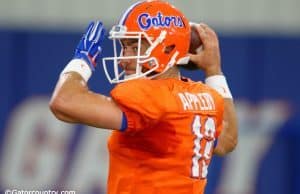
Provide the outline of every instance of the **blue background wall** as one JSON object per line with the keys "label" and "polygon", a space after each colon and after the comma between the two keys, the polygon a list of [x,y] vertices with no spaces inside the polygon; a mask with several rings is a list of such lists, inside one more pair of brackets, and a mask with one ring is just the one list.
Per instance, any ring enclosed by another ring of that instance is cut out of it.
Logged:
{"label": "blue background wall", "polygon": [[[299,54],[300,48],[300,36],[260,35],[224,35],[220,34],[220,42],[222,54],[223,69],[227,78],[236,101],[246,102],[254,109],[263,108],[262,103],[277,101],[282,102],[288,111],[281,113],[284,118],[281,123],[275,125],[272,133],[263,134],[267,136],[272,135],[270,145],[258,161],[256,168],[258,172],[255,176],[255,180],[253,184],[252,193],[263,194],[295,194],[300,193],[300,172],[299,165],[300,147],[299,118],[296,113],[299,109],[300,99],[300,92],[299,88],[300,78],[299,74],[300,70]],[[0,75],[1,79],[0,86],[1,90],[0,101],[0,123],[1,145],[2,151],[0,157],[4,162],[5,151],[10,149],[7,142],[9,131],[13,130],[9,121],[13,120],[15,110],[26,100],[39,96],[50,97],[53,90],[59,74],[65,65],[72,57],[74,48],[82,35],[77,33],[61,32],[29,31],[15,30],[0,30],[0,54],[1,68]],[[224,159],[216,157],[210,169],[209,181],[207,193],[226,193],[222,186],[221,174],[224,170]],[[107,94],[112,87],[108,82],[100,65],[89,83],[91,88],[95,91]],[[65,170],[69,164],[77,144],[85,131],[80,125],[73,129],[74,134],[67,151],[69,159],[65,160]],[[184,75],[189,76],[196,81],[204,76],[197,72],[184,71]],[[8,184],[2,179],[0,186],[3,190],[9,187],[22,187],[12,183]],[[106,41],[104,47],[104,55],[109,55],[111,48],[110,42]],[[241,131],[242,140],[247,137],[244,122],[241,122]],[[104,189],[91,187],[87,191],[97,193],[102,193]],[[64,188],[63,184],[58,187],[57,184],[49,183],[46,188]],[[260,119],[249,121],[251,126],[255,126]],[[258,130],[257,135],[262,133]],[[243,150],[246,155],[247,150]],[[241,192],[236,194],[245,194]]]}

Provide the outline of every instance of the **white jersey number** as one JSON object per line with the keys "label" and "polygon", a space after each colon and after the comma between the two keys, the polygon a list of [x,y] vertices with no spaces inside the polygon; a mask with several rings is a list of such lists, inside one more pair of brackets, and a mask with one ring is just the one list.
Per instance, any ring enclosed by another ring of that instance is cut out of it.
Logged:
{"label": "white jersey number", "polygon": [[194,154],[192,158],[192,177],[197,178],[206,178],[207,174],[208,165],[211,159],[213,146],[215,138],[215,123],[213,118],[209,117],[204,121],[204,125],[202,127],[201,122],[202,124],[200,115],[196,115],[193,121],[192,128],[192,130],[195,136],[196,136],[194,140],[194,147],[193,152]]}

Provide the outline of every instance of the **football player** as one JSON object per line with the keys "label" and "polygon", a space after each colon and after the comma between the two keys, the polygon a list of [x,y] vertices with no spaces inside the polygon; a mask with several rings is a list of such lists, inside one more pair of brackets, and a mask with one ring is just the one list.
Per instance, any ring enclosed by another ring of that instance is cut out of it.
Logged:
{"label": "football player", "polygon": [[[50,108],[57,118],[63,121],[74,123],[80,123],[100,128],[113,129],[112,133],[108,143],[110,157],[109,161],[108,194],[165,194],[200,194],[204,193],[209,164],[214,154],[223,156],[232,151],[237,145],[237,120],[232,96],[222,71],[218,39],[214,30],[205,24],[198,25],[197,30],[203,44],[203,50],[196,54],[188,54],[191,33],[189,21],[181,12],[172,5],[164,1],[157,0],[137,2],[126,10],[118,24],[113,27],[109,33],[109,38],[113,40],[114,57],[104,57],[102,63],[109,82],[117,84],[111,92],[111,97],[95,93],[88,89],[87,83],[100,58],[105,31],[103,25],[100,21],[92,22],[87,29],[76,49],[74,57],[65,67],[60,76],[50,102]],[[179,66],[186,64],[190,60],[205,73],[206,77],[205,83],[192,81],[181,77]]]}

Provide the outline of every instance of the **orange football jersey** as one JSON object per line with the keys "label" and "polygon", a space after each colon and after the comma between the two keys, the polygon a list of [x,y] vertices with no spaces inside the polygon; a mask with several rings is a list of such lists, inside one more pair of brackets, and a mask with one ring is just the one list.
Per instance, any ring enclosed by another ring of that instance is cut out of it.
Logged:
{"label": "orange football jersey", "polygon": [[122,83],[118,85],[112,90],[111,95],[114,100],[120,107],[126,116],[128,125],[124,131],[113,131],[108,143],[110,158],[110,162],[108,182],[108,194],[203,194],[206,183],[207,169],[211,159],[214,146],[214,142],[222,130],[222,125],[224,106],[222,97],[213,89],[200,82],[185,81],[174,79],[163,79],[157,80],[139,79]]}

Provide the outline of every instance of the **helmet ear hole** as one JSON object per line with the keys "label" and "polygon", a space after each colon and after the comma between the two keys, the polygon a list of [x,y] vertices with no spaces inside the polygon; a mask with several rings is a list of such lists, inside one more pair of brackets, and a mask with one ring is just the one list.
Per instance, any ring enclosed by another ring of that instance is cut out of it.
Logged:
{"label": "helmet ear hole", "polygon": [[170,45],[166,47],[165,48],[164,52],[165,54],[169,54],[174,50],[175,46],[175,44],[171,44],[173,45]]}

